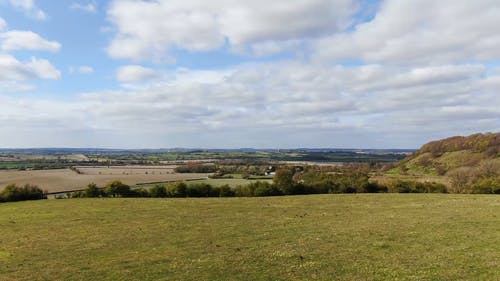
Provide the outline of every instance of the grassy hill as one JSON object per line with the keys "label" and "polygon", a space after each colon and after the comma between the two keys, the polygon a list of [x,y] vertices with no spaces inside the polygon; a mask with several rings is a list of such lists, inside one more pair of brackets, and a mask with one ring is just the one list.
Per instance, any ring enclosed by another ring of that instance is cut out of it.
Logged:
{"label": "grassy hill", "polygon": [[0,204],[0,280],[500,280],[500,197],[488,195],[384,194],[365,194],[361,195],[328,195],[252,198],[173,199],[79,199],[34,201]]}
{"label": "grassy hill", "polygon": [[420,175],[444,175],[450,171],[465,167],[476,167],[483,163],[488,162],[500,164],[500,133],[489,133],[485,134],[476,134],[464,137],[462,136],[457,136],[430,142],[424,145],[417,151],[401,161],[398,164],[391,172],[394,173],[404,173]]}
{"label": "grassy hill", "polygon": [[419,150],[397,163],[394,168],[390,169],[383,175],[378,177],[379,181],[398,180],[435,181],[448,185],[448,192],[457,193],[500,193],[500,133],[487,133],[485,134],[476,134],[464,137],[458,136],[431,142],[424,145]]}

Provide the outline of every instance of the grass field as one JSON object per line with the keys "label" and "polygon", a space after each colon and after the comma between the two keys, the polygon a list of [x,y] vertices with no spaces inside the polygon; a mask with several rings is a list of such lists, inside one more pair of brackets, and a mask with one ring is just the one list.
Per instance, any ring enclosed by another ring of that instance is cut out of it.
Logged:
{"label": "grass field", "polygon": [[403,194],[334,195],[252,198],[173,199],[88,199],[50,200],[0,204],[0,280],[500,280],[500,196]]}
{"label": "grass field", "polygon": [[104,186],[107,183],[114,180],[120,180],[129,185],[134,185],[140,183],[163,182],[205,178],[210,174],[187,174],[171,173],[174,171],[169,167],[163,169],[156,167],[145,168],[145,167],[123,167],[118,168],[114,167],[100,167],[98,168],[78,168],[84,174],[79,174],[69,169],[42,170],[24,171],[0,171],[0,191],[8,184],[34,184],[49,192],[55,192],[70,191],[85,188],[88,184],[93,182],[100,186]]}

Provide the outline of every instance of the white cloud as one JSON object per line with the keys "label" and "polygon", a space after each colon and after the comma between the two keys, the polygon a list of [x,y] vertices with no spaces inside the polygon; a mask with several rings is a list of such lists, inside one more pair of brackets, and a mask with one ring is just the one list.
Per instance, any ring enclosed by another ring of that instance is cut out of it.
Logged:
{"label": "white cloud", "polygon": [[14,7],[23,10],[26,14],[28,16],[34,19],[39,20],[45,20],[47,17],[44,11],[43,11],[37,7],[33,0],[9,0],[9,3]]}
{"label": "white cloud", "polygon": [[0,31],[2,31],[6,28],[7,24],[4,19],[0,17]]}
{"label": "white cloud", "polygon": [[8,81],[4,81],[0,80],[0,90],[3,92],[13,92],[30,91],[35,89],[33,85],[27,84],[23,82],[16,81],[10,80]]}
{"label": "white cloud", "polygon": [[[268,147],[329,146],[415,147],[433,138],[483,131],[500,130],[500,107],[492,101],[496,100],[499,77],[486,75],[482,65],[450,65],[439,67],[384,67],[373,65],[353,67],[286,62],[261,64],[249,64],[221,70],[200,71],[185,69],[172,71],[154,72],[156,78],[142,87],[113,91],[82,94],[76,100],[63,102],[40,100],[27,101],[22,99],[0,100],[0,131],[5,132],[14,128],[21,132],[44,129],[50,133],[55,123],[60,136],[56,140],[65,142],[51,145],[118,146],[137,147],[194,146],[223,147],[260,146]],[[76,130],[80,135],[92,135],[91,139],[78,140],[68,136]],[[30,108],[41,108],[42,103],[47,109],[31,112]],[[29,120],[37,119],[36,130]],[[199,140],[201,131],[204,141]]]}
{"label": "white cloud", "polygon": [[27,70],[28,69],[29,69],[34,73],[37,78],[46,79],[59,79],[61,76],[61,72],[54,67],[48,60],[42,59],[32,58],[30,62],[26,63]]}
{"label": "white cloud", "polygon": [[439,1],[429,0],[410,1],[388,0],[382,2],[381,7],[373,20],[356,26],[355,31],[334,35],[318,42],[316,50],[318,60],[359,60],[367,62],[405,64],[434,64],[459,62],[497,60],[500,56],[500,35],[495,27],[500,26],[500,2],[495,0],[479,0],[475,1],[459,0],[443,0]]}
{"label": "white cloud", "polygon": [[121,82],[139,82],[152,79],[158,76],[158,74],[155,70],[141,66],[137,65],[130,65],[124,66],[119,68],[116,73],[116,78]]}
{"label": "white cloud", "polygon": [[30,31],[17,31],[19,30],[4,31],[6,24],[0,17],[0,91],[5,92],[24,91],[33,90],[34,86],[28,83],[27,80],[38,79],[59,79],[62,73],[54,67],[48,60],[32,57],[30,61],[22,62],[15,57],[7,53],[8,51],[27,50],[33,50],[57,52],[62,47],[58,42],[46,40],[37,34]]}
{"label": "white cloud", "polygon": [[208,2],[200,0],[168,0],[147,1],[121,0],[112,2],[108,11],[108,19],[117,31],[107,51],[114,58],[125,58],[135,60],[172,61],[170,51],[177,49],[192,51],[209,51],[223,48],[227,42],[237,52],[248,52],[259,55],[263,55],[279,52],[296,43],[294,40],[301,40],[305,38],[311,38],[344,30],[351,22],[351,17],[357,7],[352,0],[334,0],[266,1],[262,0],[252,1],[240,1],[218,0]]}
{"label": "white cloud", "polygon": [[36,50],[56,52],[60,50],[61,44],[55,41],[50,41],[43,38],[39,35],[33,32],[29,31],[24,31],[12,30],[0,34],[0,49],[4,51],[27,50]]}
{"label": "white cloud", "polygon": [[70,9],[85,11],[84,12],[94,13],[97,11],[97,7],[95,3],[91,3],[83,4],[75,2],[73,2],[72,4],[71,2]]}
{"label": "white cloud", "polygon": [[71,67],[69,68],[69,72],[72,74],[76,73],[83,74],[90,74],[94,72],[94,69],[92,67],[88,66],[81,66],[77,67]]}
{"label": "white cloud", "polygon": [[58,79],[61,77],[61,73],[47,60],[43,59],[32,58],[31,61],[26,62],[22,62],[18,61],[15,57],[8,55],[0,53],[0,82],[7,81],[22,81],[32,79]]}

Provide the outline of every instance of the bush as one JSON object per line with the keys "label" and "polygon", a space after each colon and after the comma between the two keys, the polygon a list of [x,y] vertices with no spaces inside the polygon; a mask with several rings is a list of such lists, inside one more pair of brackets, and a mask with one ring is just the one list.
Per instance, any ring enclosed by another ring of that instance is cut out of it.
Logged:
{"label": "bush", "polygon": [[234,197],[235,195],[235,191],[228,185],[224,185],[219,188],[219,197]]}
{"label": "bush", "polygon": [[168,193],[167,188],[163,185],[154,185],[149,191],[149,196],[152,197],[157,198],[161,198],[168,197]]}
{"label": "bush", "polygon": [[16,184],[11,184],[4,188],[4,190],[0,192],[0,201],[6,202],[10,202],[30,200],[35,200],[46,199],[46,196],[43,190],[41,190],[38,186],[27,184],[22,187],[18,187]]}
{"label": "bush", "polygon": [[150,194],[150,192],[146,189],[142,188],[138,188],[136,189],[132,189],[130,192],[129,197],[151,197]]}
{"label": "bush", "polygon": [[447,187],[443,184],[431,182],[425,182],[425,183],[413,181],[396,181],[391,184],[390,187],[391,192],[404,193],[447,193]]}
{"label": "bush", "polygon": [[387,186],[384,186],[380,184],[377,182],[368,182],[364,187],[364,192],[369,193],[384,193],[388,192],[388,190]]}
{"label": "bush", "polygon": [[448,191],[446,185],[442,184],[443,183],[428,182],[424,184],[428,193],[447,193]]}
{"label": "bush", "polygon": [[167,187],[167,191],[170,197],[187,197],[187,191],[188,187],[186,183],[182,182],[177,182],[179,183],[172,184],[168,186]]}
{"label": "bush", "polygon": [[219,195],[219,194],[218,190],[215,190],[210,184],[204,183],[198,183],[188,186],[187,191],[187,196],[190,197],[214,197]]}
{"label": "bush", "polygon": [[500,194],[500,178],[482,178],[477,181],[471,185],[471,189],[472,193],[483,194]]}
{"label": "bush", "polygon": [[273,178],[273,182],[276,187],[284,194],[295,194],[293,177],[294,173],[291,168],[286,167],[277,170],[274,177]]}
{"label": "bush", "polygon": [[269,182],[258,181],[250,184],[255,186],[252,188],[254,191],[254,196],[277,196],[282,195],[282,192],[274,185],[269,183]]}
{"label": "bush", "polygon": [[120,181],[115,181],[108,183],[104,189],[104,193],[108,196],[113,197],[129,197],[133,194],[132,193],[129,185],[124,184]]}
{"label": "bush", "polygon": [[189,164],[176,167],[174,172],[181,173],[213,173],[217,172],[217,168],[216,166],[212,164],[194,163],[189,163]]}
{"label": "bush", "polygon": [[97,197],[101,197],[103,194],[102,190],[98,188],[96,184],[94,183],[90,183],[84,191],[85,197],[92,198]]}
{"label": "bush", "polygon": [[255,190],[256,186],[251,184],[246,184],[248,185],[242,185],[238,186],[234,189],[235,193],[235,196],[240,197],[250,197],[255,196]]}

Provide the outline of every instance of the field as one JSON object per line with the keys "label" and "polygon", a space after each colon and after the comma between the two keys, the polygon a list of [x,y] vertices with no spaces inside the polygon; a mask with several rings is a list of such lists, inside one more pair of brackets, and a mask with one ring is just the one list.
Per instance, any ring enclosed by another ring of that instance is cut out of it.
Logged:
{"label": "field", "polygon": [[120,180],[125,183],[131,185],[142,183],[163,182],[206,178],[209,174],[184,174],[174,173],[172,166],[158,167],[154,166],[150,167],[138,166],[116,167],[108,167],[77,167],[80,174],[69,169],[40,170],[24,171],[0,171],[0,190],[8,184],[16,183],[20,185],[28,183],[37,185],[44,190],[51,192],[56,192],[76,190],[84,188],[86,185],[93,182],[100,186],[104,186],[108,182],[114,180]]}
{"label": "field", "polygon": [[49,200],[0,204],[0,280],[500,280],[500,197],[481,195],[377,194],[357,195],[328,195],[252,198],[173,199],[85,199]]}
{"label": "field", "polygon": [[272,183],[272,179],[220,179],[208,179],[204,180],[193,180],[188,183],[206,183],[217,187],[225,185],[228,185],[232,187],[235,187],[239,185],[245,185],[253,182],[260,181],[266,181],[270,183]]}

